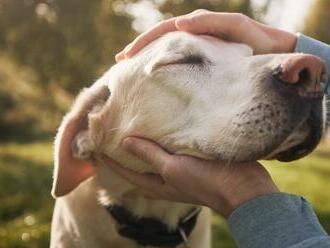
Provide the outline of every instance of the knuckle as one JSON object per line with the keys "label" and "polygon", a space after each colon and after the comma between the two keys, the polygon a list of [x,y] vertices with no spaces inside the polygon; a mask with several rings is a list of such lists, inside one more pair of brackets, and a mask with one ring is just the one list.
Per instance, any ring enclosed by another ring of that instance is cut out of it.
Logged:
{"label": "knuckle", "polygon": [[235,26],[235,29],[228,29],[227,32],[229,36],[234,35],[238,33],[244,32],[248,29],[249,25],[249,20],[251,19],[247,16],[241,13],[233,13],[232,16],[232,25]]}
{"label": "knuckle", "polygon": [[161,171],[161,174],[164,180],[168,182],[172,182],[176,181],[176,179],[177,175],[181,174],[180,172],[181,168],[180,164],[181,162],[181,158],[170,158],[172,159],[167,159],[167,160],[164,164]]}
{"label": "knuckle", "polygon": [[245,17],[245,15],[239,12],[237,12],[235,13],[232,14],[237,18],[240,19]]}
{"label": "knuckle", "polygon": [[167,20],[163,20],[161,21],[154,26],[154,28],[160,27],[164,25],[167,25],[165,24],[169,21]]}
{"label": "knuckle", "polygon": [[162,176],[165,181],[169,181],[171,179],[172,175],[172,173],[171,166],[168,166],[166,163],[161,170],[160,172]]}
{"label": "knuckle", "polygon": [[198,27],[200,23],[203,23],[208,22],[208,20],[218,13],[211,11],[203,9],[201,9],[194,12],[190,15],[189,14],[191,25],[192,26],[197,25]]}
{"label": "knuckle", "polygon": [[147,161],[151,159],[149,158],[151,158],[153,154],[149,151],[148,147],[144,146],[140,148],[140,150],[137,155],[144,160],[148,160]]}
{"label": "knuckle", "polygon": [[237,25],[242,26],[244,26],[244,24],[248,23],[249,19],[249,17],[241,13],[234,13],[233,15],[234,21]]}
{"label": "knuckle", "polygon": [[173,200],[177,197],[175,197],[176,193],[173,189],[172,187],[166,187],[163,191],[163,198],[164,198],[168,200]]}
{"label": "knuckle", "polygon": [[175,173],[176,164],[170,160],[171,161],[166,161],[163,165],[160,172],[162,176],[165,181],[172,181],[173,177],[173,176]]}
{"label": "knuckle", "polygon": [[202,14],[210,12],[209,10],[205,9],[198,9],[194,11],[191,13],[198,14]]}
{"label": "knuckle", "polygon": [[159,22],[152,27],[152,31],[156,30],[162,27],[168,23],[170,21],[167,19],[165,20],[163,20]]}
{"label": "knuckle", "polygon": [[166,19],[161,21],[155,26],[160,27],[161,27],[165,25],[166,25],[172,21],[173,21],[174,18],[168,18],[170,19]]}

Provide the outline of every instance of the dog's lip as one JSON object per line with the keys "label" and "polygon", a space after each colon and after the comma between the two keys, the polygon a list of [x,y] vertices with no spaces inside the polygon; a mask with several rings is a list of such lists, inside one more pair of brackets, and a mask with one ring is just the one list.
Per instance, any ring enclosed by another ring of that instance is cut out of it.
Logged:
{"label": "dog's lip", "polygon": [[312,110],[309,117],[308,117],[306,121],[308,125],[310,128],[309,136],[302,143],[291,148],[286,151],[282,152],[281,152],[275,156],[276,159],[282,162],[289,162],[295,160],[296,160],[305,156],[314,150],[318,144],[321,138],[322,133],[321,130],[321,120],[317,115],[316,111]]}

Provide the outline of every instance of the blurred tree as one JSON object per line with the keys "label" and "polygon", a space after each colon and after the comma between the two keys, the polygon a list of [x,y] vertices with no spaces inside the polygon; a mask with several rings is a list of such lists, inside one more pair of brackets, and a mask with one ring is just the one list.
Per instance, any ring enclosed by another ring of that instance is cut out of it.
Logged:
{"label": "blurred tree", "polygon": [[97,1],[81,0],[54,0],[50,1],[32,0],[0,0],[0,26],[2,31],[0,41],[1,48],[11,56],[19,63],[30,67],[37,72],[40,85],[45,86],[51,82],[55,82],[71,92],[75,93],[78,89],[94,80],[97,76],[101,65],[113,62],[112,58],[114,53],[135,35],[130,26],[131,20],[129,16],[112,12],[112,1],[102,0]]}
{"label": "blurred tree", "polygon": [[311,10],[305,21],[305,24],[304,33],[310,36],[327,43],[330,44],[330,34],[329,30],[330,24],[330,17],[329,13],[330,9],[330,1],[328,0],[314,0]]}
{"label": "blurred tree", "polygon": [[174,15],[175,16],[185,14],[197,9],[206,9],[214,11],[242,12],[250,16],[253,16],[251,1],[249,0],[193,0],[195,1],[187,0],[167,0],[160,6],[160,10],[164,13],[170,16]]}
{"label": "blurred tree", "polygon": [[[19,137],[27,137],[36,136],[36,132],[53,132],[60,121],[60,116],[67,110],[69,103],[68,96],[73,96],[83,87],[91,83],[112,63],[114,54],[136,35],[131,26],[131,17],[125,13],[115,13],[112,8],[112,1],[104,0],[93,1],[85,0],[50,0],[46,1],[36,0],[0,0],[0,50],[2,57],[0,71],[0,110],[3,114],[0,118],[0,141],[14,136]],[[25,94],[17,94],[23,78],[26,86],[30,85],[29,89],[37,95],[38,101],[33,100]],[[34,111],[28,111],[27,106],[39,106],[39,108],[33,107]],[[24,67],[24,74],[20,73]]]}
{"label": "blurred tree", "polygon": [[[0,118],[0,140],[11,137],[13,133],[20,137],[22,132],[29,133],[33,136],[39,130],[53,132],[60,121],[59,117],[67,110],[70,100],[83,87],[91,83],[114,62],[114,54],[135,37],[136,32],[132,27],[132,22],[134,18],[128,7],[138,3],[151,3],[158,9],[164,18],[175,15],[182,15],[199,8],[204,8],[217,11],[233,11],[242,12],[253,17],[255,13],[251,0],[124,0],[0,0],[0,53],[2,57],[0,63],[0,110],[3,114]],[[25,86],[29,86],[29,91],[21,94],[17,97],[16,93],[22,86],[23,80]],[[16,124],[20,128],[15,128]]]}

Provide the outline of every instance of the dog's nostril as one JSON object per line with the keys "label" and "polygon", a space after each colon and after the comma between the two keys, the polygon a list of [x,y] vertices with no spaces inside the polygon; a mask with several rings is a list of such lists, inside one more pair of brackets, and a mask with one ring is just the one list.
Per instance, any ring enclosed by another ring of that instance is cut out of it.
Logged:
{"label": "dog's nostril", "polygon": [[283,71],[282,67],[281,66],[277,66],[279,67],[276,67],[272,73],[272,76],[276,79],[281,81],[281,75]]}
{"label": "dog's nostril", "polygon": [[283,70],[282,66],[279,66],[273,71],[272,76],[279,81],[286,84],[297,85],[301,84],[302,83],[307,83],[312,80],[311,72],[310,72],[308,68],[303,68],[299,71],[297,71],[295,75],[291,74],[289,78],[288,76],[284,74],[288,72],[283,72]]}
{"label": "dog's nostril", "polygon": [[321,89],[321,82],[324,74],[326,74],[325,64],[322,60],[317,57],[311,55],[302,54],[290,56],[285,60],[274,70],[272,74],[276,81],[282,83],[283,87],[279,88],[285,91],[289,91],[302,97],[315,98],[319,98],[323,97],[323,93]]}
{"label": "dog's nostril", "polygon": [[311,74],[308,68],[303,68],[299,73],[299,78],[297,83],[299,84],[300,83],[306,83],[310,81],[311,80],[312,80]]}

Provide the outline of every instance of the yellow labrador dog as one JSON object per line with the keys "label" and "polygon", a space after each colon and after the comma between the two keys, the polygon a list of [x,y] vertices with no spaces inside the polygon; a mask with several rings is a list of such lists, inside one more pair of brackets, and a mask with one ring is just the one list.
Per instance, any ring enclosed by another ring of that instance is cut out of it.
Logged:
{"label": "yellow labrador dog", "polygon": [[[166,35],[150,44],[136,56],[115,65],[90,87],[81,92],[71,110],[64,119],[59,129],[55,144],[55,165],[53,195],[57,198],[52,222],[51,247],[84,248],[108,247],[119,248],[148,247],[186,247],[187,242],[191,248],[210,248],[210,223],[208,210],[191,205],[161,200],[148,199],[139,193],[135,187],[115,173],[103,161],[101,155],[105,154],[135,171],[156,173],[153,168],[125,151],[121,146],[121,141],[127,136],[139,136],[155,140],[171,153],[191,155],[206,159],[218,159],[232,162],[262,159],[277,159],[283,161],[290,161],[304,156],[313,150],[320,140],[323,128],[323,99],[315,83],[322,75],[315,74],[309,67],[301,68],[302,61],[323,68],[323,62],[312,56],[299,54],[286,54],[253,56],[251,48],[243,44],[229,43],[206,36],[197,36],[180,32],[175,32]],[[68,163],[64,150],[70,144],[73,157],[90,162],[83,166]],[[294,84],[287,83],[284,79],[297,74],[300,80]]]}

